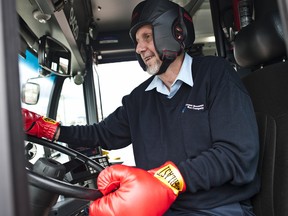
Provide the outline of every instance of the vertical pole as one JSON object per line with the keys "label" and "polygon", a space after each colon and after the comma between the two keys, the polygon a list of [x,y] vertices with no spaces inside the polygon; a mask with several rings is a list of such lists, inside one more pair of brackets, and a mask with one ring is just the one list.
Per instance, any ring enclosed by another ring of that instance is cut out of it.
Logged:
{"label": "vertical pole", "polygon": [[0,168],[1,172],[0,183],[0,216],[26,216],[30,215],[29,210],[28,188],[27,179],[24,163],[24,139],[22,118],[21,113],[19,77],[18,66],[18,56],[19,44],[18,25],[15,0],[1,0],[0,3],[0,121]]}

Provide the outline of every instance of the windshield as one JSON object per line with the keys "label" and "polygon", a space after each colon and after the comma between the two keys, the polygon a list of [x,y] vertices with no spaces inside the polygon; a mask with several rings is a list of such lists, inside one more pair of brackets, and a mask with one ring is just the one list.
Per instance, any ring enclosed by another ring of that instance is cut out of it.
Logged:
{"label": "windshield", "polygon": [[128,61],[126,62],[120,62],[94,65],[94,70],[95,76],[94,74],[95,81],[94,79],[96,89],[94,90],[100,95],[102,100],[98,104],[102,103],[103,113],[103,118],[105,118],[117,108],[122,105],[122,100],[123,96],[130,94],[131,91],[141,83],[150,77],[148,73],[143,71],[138,62],[139,61]]}

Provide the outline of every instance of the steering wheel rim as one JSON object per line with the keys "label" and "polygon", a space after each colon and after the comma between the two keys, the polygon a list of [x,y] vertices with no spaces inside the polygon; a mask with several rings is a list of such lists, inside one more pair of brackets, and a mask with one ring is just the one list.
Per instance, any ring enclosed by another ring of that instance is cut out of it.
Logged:
{"label": "steering wheel rim", "polygon": [[[54,193],[76,198],[88,200],[92,201],[99,198],[103,196],[99,190],[79,186],[49,177],[38,174],[30,170],[26,167],[27,172],[28,176],[28,183],[34,186]],[[26,140],[31,142],[36,143],[45,147],[56,150],[81,161],[86,165],[90,166],[98,172],[100,172],[105,168],[95,161],[80,153],[70,148],[60,145],[54,143],[50,141],[39,138],[33,136],[27,135]]]}

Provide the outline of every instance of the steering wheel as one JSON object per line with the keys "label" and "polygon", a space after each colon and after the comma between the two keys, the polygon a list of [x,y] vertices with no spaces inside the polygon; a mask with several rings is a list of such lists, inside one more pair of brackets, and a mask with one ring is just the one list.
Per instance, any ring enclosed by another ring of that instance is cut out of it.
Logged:
{"label": "steering wheel", "polygon": [[[59,180],[49,177],[38,174],[34,172],[26,166],[26,168],[28,175],[28,182],[32,185],[43,190],[52,192],[56,194],[60,194],[66,196],[71,197],[93,201],[103,196],[99,190],[85,187],[78,186],[71,183]],[[56,150],[67,155],[71,157],[71,160],[68,162],[63,164],[66,169],[66,173],[67,173],[81,165],[86,165],[92,168],[99,174],[104,168],[104,167],[95,161],[80,153],[70,148],[54,143],[50,141],[27,135],[26,140],[31,142],[36,143],[45,147]],[[95,177],[95,175],[91,175],[91,177]]]}

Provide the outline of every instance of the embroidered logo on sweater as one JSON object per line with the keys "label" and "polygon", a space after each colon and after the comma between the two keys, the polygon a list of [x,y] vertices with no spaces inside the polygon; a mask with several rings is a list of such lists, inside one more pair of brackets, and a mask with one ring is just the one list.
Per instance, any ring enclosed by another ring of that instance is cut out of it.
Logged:
{"label": "embroidered logo on sweater", "polygon": [[193,110],[204,110],[204,104],[197,105],[191,104],[185,104],[185,108]]}

